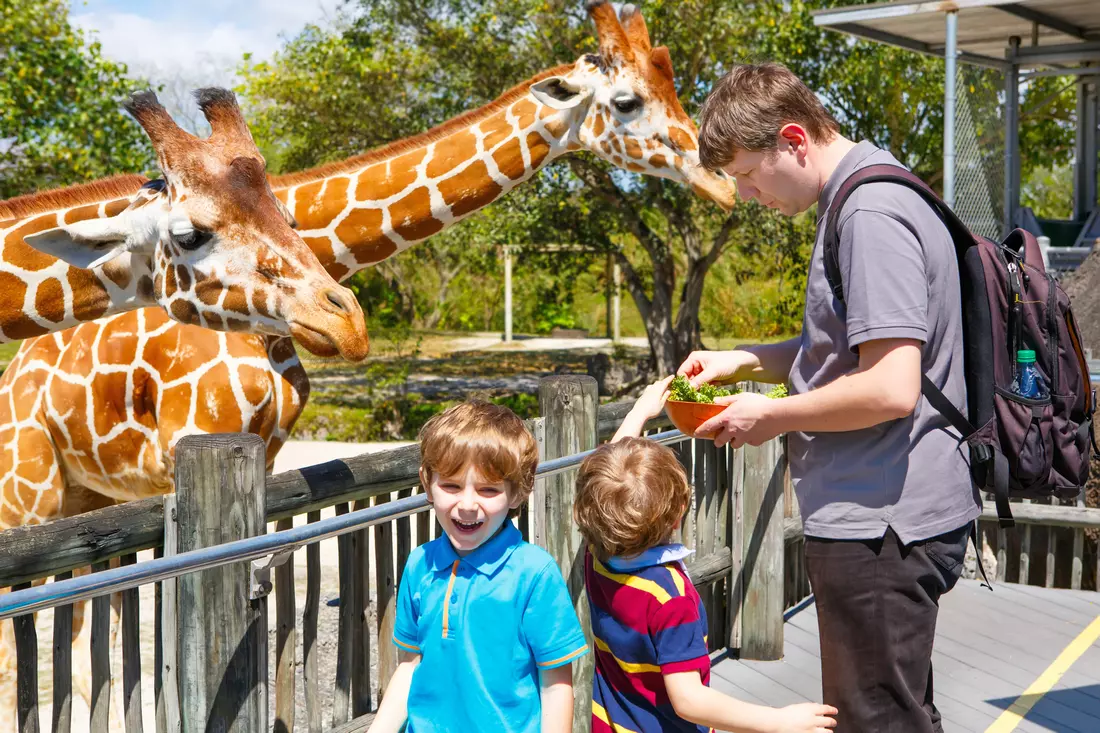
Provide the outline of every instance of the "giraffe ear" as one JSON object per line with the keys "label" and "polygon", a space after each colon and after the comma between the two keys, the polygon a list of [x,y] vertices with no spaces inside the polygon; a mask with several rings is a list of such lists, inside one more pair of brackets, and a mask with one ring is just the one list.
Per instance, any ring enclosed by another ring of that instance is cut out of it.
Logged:
{"label": "giraffe ear", "polygon": [[99,266],[120,255],[156,243],[156,222],[144,222],[130,216],[125,211],[113,217],[84,220],[25,236],[23,241],[32,248],[79,268],[90,269]]}
{"label": "giraffe ear", "polygon": [[591,95],[591,90],[587,88],[581,88],[569,83],[564,77],[554,76],[538,81],[530,87],[531,94],[541,103],[554,109],[562,110],[576,107],[588,100]]}

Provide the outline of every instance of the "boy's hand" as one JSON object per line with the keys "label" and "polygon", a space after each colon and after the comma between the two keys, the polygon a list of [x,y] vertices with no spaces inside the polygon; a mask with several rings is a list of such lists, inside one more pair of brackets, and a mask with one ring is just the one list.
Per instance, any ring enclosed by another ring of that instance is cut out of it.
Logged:
{"label": "boy's hand", "polygon": [[628,437],[639,437],[643,431],[646,421],[660,414],[669,396],[668,388],[674,376],[669,376],[648,386],[626,416],[610,442],[616,442]]}
{"label": "boy's hand", "polygon": [[835,718],[829,717],[838,713],[837,709],[831,706],[814,703],[800,703],[775,710],[774,724],[771,729],[775,733],[827,733],[836,726]]}
{"label": "boy's hand", "polygon": [[661,413],[669,396],[669,386],[674,377],[673,374],[648,386],[632,408],[632,412],[636,412],[647,420],[657,416]]}

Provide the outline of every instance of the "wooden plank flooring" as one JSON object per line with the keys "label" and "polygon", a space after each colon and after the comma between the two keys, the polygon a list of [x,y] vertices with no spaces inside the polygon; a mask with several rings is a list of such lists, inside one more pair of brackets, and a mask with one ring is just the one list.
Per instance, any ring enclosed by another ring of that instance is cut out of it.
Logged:
{"label": "wooden plank flooring", "polygon": [[[1043,588],[995,583],[993,593],[973,580],[962,580],[942,601],[933,656],[936,704],[943,717],[944,733],[970,733],[985,731],[1046,669],[1079,634],[1100,615],[1100,593]],[[775,706],[821,699],[817,615],[812,602],[785,623],[784,659],[776,662],[755,662],[716,657],[711,685],[743,700]],[[1026,733],[1100,733],[1100,641],[1092,645],[1036,704],[1014,730]]]}

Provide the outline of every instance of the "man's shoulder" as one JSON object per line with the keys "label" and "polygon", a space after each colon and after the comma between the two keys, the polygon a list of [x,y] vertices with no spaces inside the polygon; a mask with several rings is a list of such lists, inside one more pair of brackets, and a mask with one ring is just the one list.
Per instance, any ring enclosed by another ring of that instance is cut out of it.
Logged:
{"label": "man's shoulder", "polygon": [[[876,181],[859,185],[849,196],[837,214],[840,218],[838,222],[841,226],[854,216],[870,214],[894,219],[911,228],[925,229],[930,225],[947,232],[939,216],[924,197],[906,185],[889,181]],[[865,159],[856,171],[871,165],[883,164],[894,165],[902,171],[908,171],[893,156],[883,150]]]}

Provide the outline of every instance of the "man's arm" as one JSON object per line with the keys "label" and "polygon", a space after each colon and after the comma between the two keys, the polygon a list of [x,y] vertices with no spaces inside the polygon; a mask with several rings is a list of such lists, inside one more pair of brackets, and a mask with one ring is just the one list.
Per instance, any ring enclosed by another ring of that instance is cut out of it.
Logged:
{"label": "man's arm", "polygon": [[772,400],[757,394],[740,394],[717,400],[729,404],[725,411],[700,425],[695,434],[713,436],[717,446],[732,442],[735,448],[745,444],[759,445],[780,434],[793,431],[830,432],[857,430],[907,416],[915,409],[921,390],[921,342],[913,339],[880,339],[865,342],[859,346],[860,364],[856,371],[810,392]]}
{"label": "man's arm", "polygon": [[678,374],[688,377],[691,383],[697,387],[702,383],[724,383],[751,380],[776,384],[786,382],[800,345],[800,336],[779,343],[744,346],[728,351],[697,351],[691,353],[678,370]]}
{"label": "man's arm", "polygon": [[570,733],[572,726],[574,699],[572,681],[572,664],[565,664],[551,669],[540,670],[540,692],[542,707],[542,733]]}
{"label": "man's arm", "polygon": [[786,382],[799,349],[801,337],[795,337],[784,341],[770,344],[760,344],[738,348],[737,351],[744,351],[751,354],[756,363],[750,363],[748,373],[743,377],[739,377],[737,381],[750,380],[768,383],[779,384]]}
{"label": "man's arm", "polygon": [[860,363],[858,370],[810,392],[773,401],[776,434],[795,430],[813,432],[832,432],[864,429],[890,420],[908,417],[915,410],[921,391],[921,343],[913,339],[881,339],[865,342],[859,346]]}

